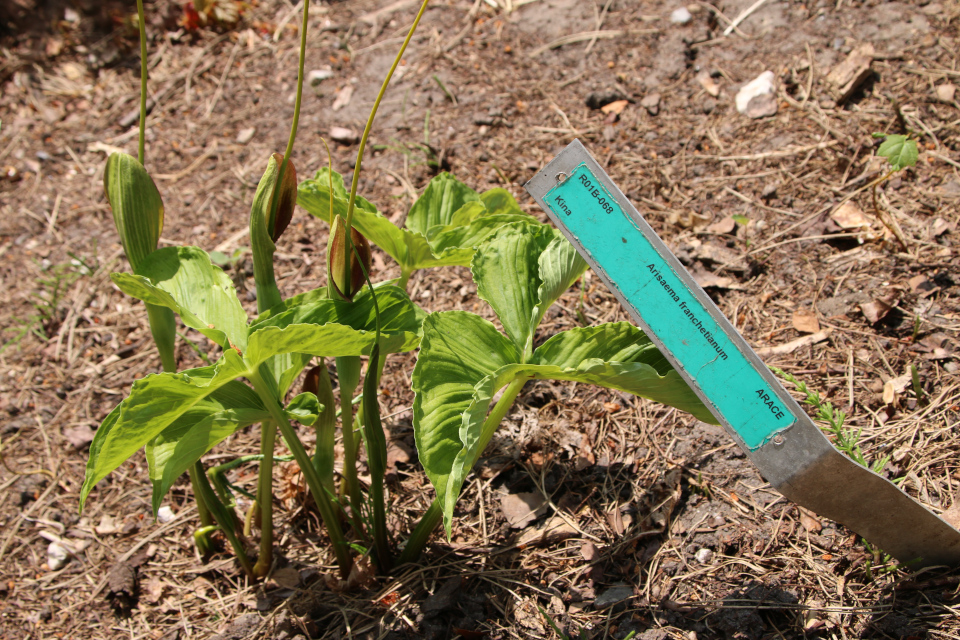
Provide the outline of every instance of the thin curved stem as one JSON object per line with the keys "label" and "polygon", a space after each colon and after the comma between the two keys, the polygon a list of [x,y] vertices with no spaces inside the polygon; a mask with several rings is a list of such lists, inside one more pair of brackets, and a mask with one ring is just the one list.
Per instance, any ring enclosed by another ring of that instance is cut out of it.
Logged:
{"label": "thin curved stem", "polygon": [[141,165],[145,165],[145,130],[147,97],[148,65],[146,41],[145,22],[143,0],[137,0],[138,21],[140,44],[141,66],[140,116],[139,121],[138,158]]}
{"label": "thin curved stem", "polygon": [[309,10],[310,0],[303,0],[303,8],[297,84],[293,119],[287,144],[278,173],[276,185],[272,197],[269,220],[271,222],[275,219],[280,200],[280,193],[286,168],[293,149],[297,134],[302,100],[302,93],[305,69],[305,60]]}
{"label": "thin curved stem", "polygon": [[248,371],[247,376],[280,430],[281,434],[300,468],[309,490],[317,505],[331,541],[341,575],[345,580],[349,575],[352,563],[348,545],[344,538],[338,517],[307,452],[283,411],[277,399],[272,395],[270,388],[257,370]]}
{"label": "thin curved stem", "polygon": [[261,462],[258,485],[257,498],[261,512],[260,530],[261,528],[260,553],[253,571],[257,577],[265,577],[273,564],[273,524],[272,517],[273,513],[272,486],[273,456],[277,426],[271,421],[264,421],[261,425]]}
{"label": "thin curved stem", "polygon": [[352,244],[351,231],[359,178],[361,172],[362,160],[367,143],[378,109],[396,69],[399,64],[406,49],[428,5],[430,0],[423,0],[420,8],[410,29],[384,80],[372,107],[360,141],[354,170],[352,178],[346,218],[346,242],[344,256],[344,273],[350,274],[349,262],[352,251]]}

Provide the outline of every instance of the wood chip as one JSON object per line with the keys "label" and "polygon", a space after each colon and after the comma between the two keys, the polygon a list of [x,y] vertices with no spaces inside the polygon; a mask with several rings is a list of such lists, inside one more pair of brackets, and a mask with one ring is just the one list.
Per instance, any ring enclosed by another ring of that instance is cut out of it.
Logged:
{"label": "wood chip", "polygon": [[830,214],[831,219],[843,230],[856,230],[865,228],[869,229],[873,220],[868,216],[852,201],[847,201]]}
{"label": "wood chip", "polygon": [[912,375],[907,373],[884,383],[882,397],[885,405],[893,405],[896,399],[897,394],[902,393],[912,381]]}
{"label": "wood chip", "polygon": [[872,75],[871,67],[875,52],[873,45],[868,43],[860,46],[849,54],[847,58],[833,68],[826,76],[826,80],[838,104],[845,101],[855,92],[858,87]]}
{"label": "wood chip", "polygon": [[859,304],[860,308],[865,318],[872,324],[876,324],[888,315],[897,302],[897,294],[894,292],[880,298],[876,298]]}
{"label": "wood chip", "polygon": [[533,527],[523,532],[517,542],[517,547],[523,549],[532,546],[551,546],[569,538],[576,537],[579,532],[570,525],[562,518],[558,516],[553,516],[544,524],[542,528]]}
{"label": "wood chip", "polygon": [[720,92],[720,86],[711,76],[708,72],[704,71],[698,74],[696,78],[699,83],[706,92],[713,97],[718,97]]}
{"label": "wood chip", "polygon": [[546,511],[548,505],[543,495],[538,492],[529,492],[527,493],[507,494],[501,497],[500,501],[501,511],[512,528],[522,528],[530,524]]}
{"label": "wood chip", "polygon": [[629,104],[629,100],[617,100],[604,105],[600,110],[604,113],[608,113],[621,114]]}
{"label": "wood chip", "polygon": [[804,336],[791,342],[776,346],[759,348],[754,351],[761,357],[766,357],[791,353],[803,347],[825,341],[832,331],[829,328],[810,335]]}
{"label": "wood chip", "polygon": [[822,529],[822,525],[816,516],[813,512],[798,506],[800,524],[808,533],[819,533]]}
{"label": "wood chip", "polygon": [[815,312],[810,309],[802,309],[794,312],[792,319],[792,323],[795,329],[803,333],[816,333],[820,331],[820,325]]}

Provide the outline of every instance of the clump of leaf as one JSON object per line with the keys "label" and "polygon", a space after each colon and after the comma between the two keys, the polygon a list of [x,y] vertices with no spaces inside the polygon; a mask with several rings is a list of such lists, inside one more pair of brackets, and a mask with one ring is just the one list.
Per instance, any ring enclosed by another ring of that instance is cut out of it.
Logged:
{"label": "clump of leaf", "polygon": [[[625,321],[572,329],[554,335],[535,348],[534,337],[547,310],[588,268],[576,250],[557,230],[541,225],[514,223],[500,229],[478,248],[470,266],[480,295],[495,311],[507,335],[478,315],[463,311],[432,312],[423,323],[421,348],[411,381],[415,394],[413,419],[419,457],[437,493],[447,533],[451,530],[453,510],[467,476],[527,380],[538,379],[576,381],[615,389],[668,404],[712,423],[716,420],[643,332]],[[500,390],[504,390],[493,409],[494,399]]]}
{"label": "clump of leaf", "polygon": [[[319,505],[325,493],[318,473],[289,422],[293,419],[311,426],[323,410],[314,393],[305,393],[284,404],[290,386],[313,356],[328,357],[369,355],[377,340],[375,306],[369,291],[361,291],[352,303],[327,299],[322,293],[299,296],[249,323],[229,277],[196,247],[169,247],[154,252],[141,262],[134,274],[112,273],[113,282],[127,294],[180,315],[182,321],[222,347],[222,355],[213,366],[148,376],[135,382],[129,396],[109,414],[97,431],[92,445],[81,495],[81,505],[96,484],[144,446],[154,487],[153,506],[155,511],[177,477],[221,441],[244,426],[269,420],[278,425]],[[387,285],[377,289],[381,324],[380,349],[384,354],[411,350],[419,344],[418,333],[424,314],[399,287]],[[333,541],[342,569],[349,570],[349,552],[342,539]]]}
{"label": "clump of leaf", "polygon": [[892,172],[896,172],[908,167],[915,166],[918,159],[918,146],[917,141],[904,134],[887,134],[873,133],[874,137],[882,137],[883,141],[877,151],[877,156],[886,158],[890,164]]}
{"label": "clump of leaf", "polygon": [[[398,228],[377,210],[376,206],[361,196],[357,196],[354,209],[353,226],[400,264],[402,273],[397,285],[404,289],[412,273],[419,269],[451,265],[469,266],[476,246],[504,225],[516,222],[536,223],[535,219],[522,211],[513,196],[504,189],[496,188],[479,194],[447,172],[432,179],[423,193],[412,206],[402,228]],[[298,187],[298,204],[313,215],[332,224],[331,215],[346,218],[349,198],[342,176],[325,168],[317,172],[314,178],[305,180]]]}

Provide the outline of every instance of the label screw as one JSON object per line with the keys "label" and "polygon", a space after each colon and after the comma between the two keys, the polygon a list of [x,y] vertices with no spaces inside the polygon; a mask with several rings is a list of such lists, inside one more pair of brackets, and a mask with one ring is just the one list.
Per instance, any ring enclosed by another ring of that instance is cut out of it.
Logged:
{"label": "label screw", "polygon": [[772,439],[773,444],[778,447],[782,446],[784,444],[785,440],[783,436],[778,434]]}

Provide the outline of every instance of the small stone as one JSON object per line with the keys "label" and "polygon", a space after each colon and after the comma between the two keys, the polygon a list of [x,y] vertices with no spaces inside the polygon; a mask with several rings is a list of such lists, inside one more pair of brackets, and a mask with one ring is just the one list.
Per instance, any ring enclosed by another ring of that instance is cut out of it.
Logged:
{"label": "small stone", "polygon": [[601,610],[625,601],[633,596],[633,588],[625,585],[611,587],[602,593],[596,599],[593,604],[594,610]]}
{"label": "small stone", "polygon": [[712,113],[715,109],[717,105],[717,101],[712,97],[708,97],[704,99],[701,108],[704,114],[708,114]]}
{"label": "small stone", "polygon": [[334,72],[330,69],[319,69],[317,70],[313,70],[308,73],[307,80],[311,87],[315,87],[322,83],[325,80],[334,77]]}
{"label": "small stone", "polygon": [[761,192],[761,198],[765,200],[769,200],[775,197],[779,186],[779,182],[774,182],[768,184],[764,186]]}
{"label": "small stone", "polygon": [[120,529],[117,525],[114,518],[106,514],[101,517],[100,523],[94,527],[95,533],[100,536],[105,536],[114,534],[120,531]]}
{"label": "small stone", "polygon": [[736,107],[739,112],[752,118],[757,118],[775,114],[778,106],[775,95],[776,89],[774,84],[776,76],[770,71],[765,71],[752,81],[744,85],[738,92],[735,99]]}
{"label": "small stone", "polygon": [[165,524],[171,522],[176,518],[176,514],[172,511],[171,507],[165,505],[160,507],[157,513],[157,519],[161,524]]}
{"label": "small stone", "polygon": [[348,105],[352,97],[355,88],[351,85],[346,85],[338,92],[336,97],[332,106],[332,111],[337,111]]}
{"label": "small stone", "polygon": [[711,549],[707,548],[701,548],[696,552],[695,556],[697,561],[702,564],[708,564],[713,560],[714,553]]}
{"label": "small stone", "polygon": [[646,109],[650,115],[654,116],[658,114],[660,106],[661,94],[657,93],[651,93],[646,96],[640,101],[640,105]]}
{"label": "small stone", "polygon": [[680,7],[672,12],[670,16],[670,22],[676,24],[684,25],[688,23],[692,20],[692,15],[686,7]]}
{"label": "small stone", "polygon": [[345,145],[352,145],[359,141],[359,135],[354,130],[347,128],[334,126],[330,130],[330,138],[335,142]]}
{"label": "small stone", "polygon": [[239,144],[244,145],[251,141],[254,136],[256,131],[255,127],[249,127],[251,128],[246,128],[239,131],[236,138],[236,142]]}
{"label": "small stone", "polygon": [[936,94],[939,101],[944,102],[953,102],[956,94],[956,86],[949,83],[945,83],[936,87]]}
{"label": "small stone", "polygon": [[774,116],[778,111],[779,105],[775,94],[765,94],[752,98],[747,107],[745,114],[752,119],[757,119]]}
{"label": "small stone", "polygon": [[58,542],[54,542],[49,543],[47,551],[48,554],[47,565],[50,571],[56,571],[62,568],[69,561],[70,553],[66,547]]}

